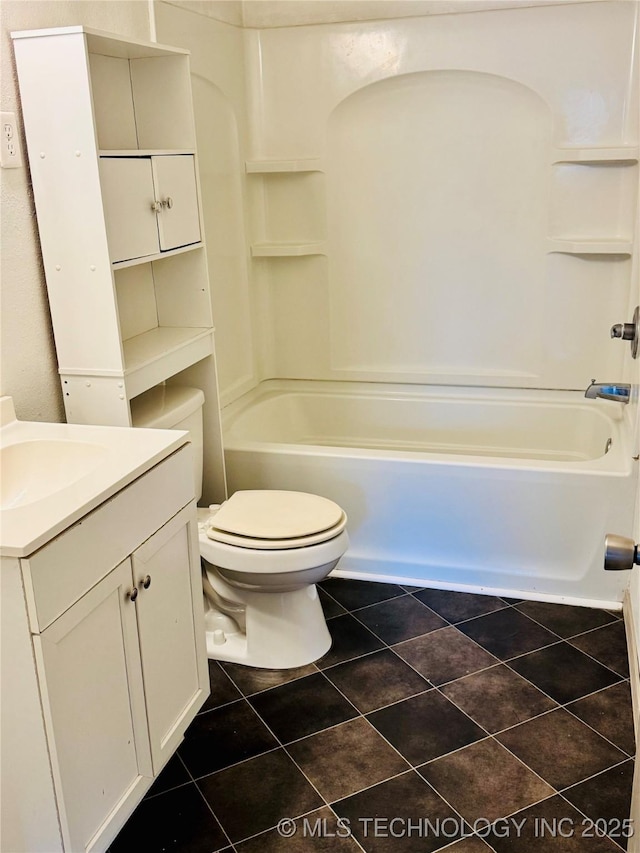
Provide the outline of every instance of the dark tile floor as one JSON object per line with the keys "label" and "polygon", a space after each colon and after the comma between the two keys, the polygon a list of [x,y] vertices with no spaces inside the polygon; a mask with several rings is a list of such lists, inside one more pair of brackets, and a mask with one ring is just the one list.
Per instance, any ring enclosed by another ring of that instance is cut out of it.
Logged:
{"label": "dark tile floor", "polygon": [[600,610],[461,593],[330,578],[319,589],[333,640],[332,649],[316,664],[291,671],[266,671],[210,661],[212,694],[163,773],[110,848],[113,853],[180,851],[187,853],[301,853],[323,851],[374,853],[449,850],[453,853],[610,853],[626,848],[635,747],[624,626],[619,615]]}

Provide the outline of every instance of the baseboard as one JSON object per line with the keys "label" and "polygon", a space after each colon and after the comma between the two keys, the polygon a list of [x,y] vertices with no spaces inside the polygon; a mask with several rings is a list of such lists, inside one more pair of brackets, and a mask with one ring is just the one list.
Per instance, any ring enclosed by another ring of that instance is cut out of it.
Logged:
{"label": "baseboard", "polygon": [[338,568],[332,572],[332,577],[337,577],[403,585],[407,585],[520,599],[565,604],[617,611],[622,609],[621,601],[582,598],[575,596],[523,590],[506,586],[495,586],[434,580],[420,572],[420,566],[411,564],[401,564],[391,565],[387,562],[365,559],[343,557]]}

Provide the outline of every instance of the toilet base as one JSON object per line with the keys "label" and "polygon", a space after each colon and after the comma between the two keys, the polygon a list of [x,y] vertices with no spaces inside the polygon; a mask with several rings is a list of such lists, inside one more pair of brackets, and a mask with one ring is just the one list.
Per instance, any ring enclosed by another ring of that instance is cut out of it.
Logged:
{"label": "toilet base", "polygon": [[[207,656],[214,660],[226,661],[265,669],[286,669],[299,667],[315,662],[327,652],[331,645],[331,640],[316,587],[310,585],[296,590],[285,592],[255,592],[243,591],[242,598],[245,605],[246,631],[228,631],[223,620],[217,619],[215,607],[211,607],[205,616],[206,620],[215,625],[215,630],[206,630]],[[225,584],[218,576],[216,585]],[[224,594],[229,592],[228,587],[219,591]]]}

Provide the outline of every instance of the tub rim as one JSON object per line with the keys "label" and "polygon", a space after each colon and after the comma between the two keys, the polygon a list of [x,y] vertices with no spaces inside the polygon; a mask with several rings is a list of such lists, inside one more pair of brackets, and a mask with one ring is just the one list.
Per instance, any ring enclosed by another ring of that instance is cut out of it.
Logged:
{"label": "tub rim", "polygon": [[[505,388],[465,386],[415,385],[327,380],[267,379],[225,406],[221,418],[224,451],[240,452],[284,453],[288,455],[364,459],[384,459],[423,464],[476,468],[525,469],[543,473],[600,474],[606,476],[626,477],[633,473],[634,464],[631,448],[631,431],[620,402],[601,400],[593,401],[597,409],[585,400],[581,391],[572,390]],[[479,402],[491,404],[518,403],[523,406],[580,409],[607,423],[613,442],[610,451],[592,459],[571,461],[485,455],[480,455],[408,450],[343,447],[339,445],[264,441],[253,439],[233,439],[233,422],[252,407],[274,398],[295,394],[310,394],[318,396],[361,397],[367,399],[429,400],[435,402],[460,403]]]}

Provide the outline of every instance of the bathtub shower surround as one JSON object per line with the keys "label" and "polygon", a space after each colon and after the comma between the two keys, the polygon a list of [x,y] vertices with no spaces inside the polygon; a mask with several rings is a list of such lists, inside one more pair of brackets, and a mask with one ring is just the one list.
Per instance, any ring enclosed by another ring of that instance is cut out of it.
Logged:
{"label": "bathtub shower surround", "polygon": [[166,3],[157,4],[158,38],[192,50],[196,121],[202,142],[203,190],[214,303],[220,318],[217,345],[229,488],[308,489],[335,500],[347,511],[352,545],[341,566],[345,572],[362,576],[603,604],[620,602],[627,575],[602,572],[604,534],[610,530],[630,536],[637,470],[636,405],[583,397],[591,381],[637,385],[638,367],[627,347],[610,338],[610,326],[629,321],[638,302],[637,221],[638,191],[638,3],[610,1],[471,10],[464,4],[444,14],[418,3],[414,17],[378,18],[359,3],[358,21],[348,19],[352,4],[331,4],[331,17],[314,22],[306,4],[246,4],[243,29]]}

